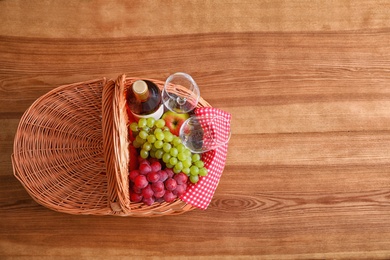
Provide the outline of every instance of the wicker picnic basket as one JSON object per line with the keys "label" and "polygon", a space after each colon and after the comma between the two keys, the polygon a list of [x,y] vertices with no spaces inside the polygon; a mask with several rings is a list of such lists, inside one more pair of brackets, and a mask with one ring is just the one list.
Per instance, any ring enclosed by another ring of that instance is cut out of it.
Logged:
{"label": "wicker picnic basket", "polygon": [[[127,118],[124,92],[137,78],[131,78],[121,74],[116,81],[101,79],[67,85],[56,88],[36,100],[27,110],[21,118],[14,141],[14,151],[12,157],[14,174],[34,200],[44,206],[53,210],[73,214],[114,215],[121,216],[150,217],[179,214],[192,210],[194,207],[178,199],[171,203],[154,203],[151,207],[141,203],[131,203],[129,197],[129,190],[128,167],[129,161],[136,158],[129,158]],[[210,106],[206,101],[200,98],[198,106]],[[152,79],[159,87],[163,88],[164,82]]]}

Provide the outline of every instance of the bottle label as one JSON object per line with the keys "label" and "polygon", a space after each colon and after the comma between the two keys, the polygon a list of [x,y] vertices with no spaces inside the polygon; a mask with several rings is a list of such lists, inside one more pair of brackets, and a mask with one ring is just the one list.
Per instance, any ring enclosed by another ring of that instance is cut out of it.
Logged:
{"label": "bottle label", "polygon": [[141,118],[147,118],[152,117],[156,120],[160,119],[162,116],[164,112],[164,107],[163,105],[159,105],[161,106],[154,112],[150,114],[146,115],[139,115],[132,112],[132,113],[137,120],[139,120]]}

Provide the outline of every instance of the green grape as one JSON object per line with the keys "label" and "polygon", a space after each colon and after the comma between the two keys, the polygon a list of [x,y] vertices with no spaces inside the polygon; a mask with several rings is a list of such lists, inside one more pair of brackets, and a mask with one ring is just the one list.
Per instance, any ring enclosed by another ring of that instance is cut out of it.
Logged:
{"label": "green grape", "polygon": [[163,132],[167,132],[166,131],[170,132],[170,129],[166,126],[165,126],[162,128]]}
{"label": "green grape", "polygon": [[176,148],[179,144],[181,144],[181,139],[179,137],[175,136],[174,137],[172,143]]}
{"label": "green grape", "polygon": [[191,167],[192,163],[191,158],[186,157],[188,158],[184,161],[183,160],[183,165],[186,169],[187,168]]}
{"label": "green grape", "polygon": [[181,144],[177,145],[177,147],[176,147],[179,153],[180,152],[184,152],[185,148],[186,150],[185,144],[184,146],[181,142]]}
{"label": "green grape", "polygon": [[162,132],[158,132],[156,133],[155,134],[155,135],[158,141],[159,140],[163,140],[164,138],[164,134]]}
{"label": "green grape", "polygon": [[169,153],[164,153],[162,157],[163,161],[163,162],[168,163],[169,163],[171,156]]}
{"label": "green grape", "polygon": [[152,117],[148,118],[147,119],[147,126],[151,128],[154,126],[156,120]]}
{"label": "green grape", "polygon": [[181,170],[179,170],[176,168],[176,164],[173,168],[173,172],[176,174],[177,174],[181,172]]}
{"label": "green grape", "polygon": [[190,150],[188,149],[186,149],[185,148],[184,153],[186,156],[191,158],[192,156],[192,154]]}
{"label": "green grape", "polygon": [[163,146],[163,141],[159,140],[158,140],[154,142],[154,146],[158,149],[162,148]]}
{"label": "green grape", "polygon": [[164,153],[163,150],[159,149],[155,151],[155,156],[157,159],[161,159]]}
{"label": "green grape", "polygon": [[156,137],[153,135],[148,135],[147,140],[148,142],[152,144],[153,143],[156,141]]}
{"label": "green grape", "polygon": [[162,130],[160,128],[156,128],[153,133],[154,133],[155,136],[157,133],[162,133]]}
{"label": "green grape", "polygon": [[168,163],[166,163],[166,167],[169,168],[173,168],[174,166]]}
{"label": "green grape", "polygon": [[199,171],[199,168],[196,166],[194,165],[190,167],[190,174],[193,175],[198,175]]}
{"label": "green grape", "polygon": [[165,131],[163,132],[164,136],[164,141],[167,142],[172,142],[174,137],[174,136],[171,132],[167,131]]}
{"label": "green grape", "polygon": [[146,126],[141,129],[147,133],[151,132],[150,131],[150,128],[147,126]]}
{"label": "green grape", "polygon": [[192,161],[195,162],[199,161],[200,159],[200,155],[198,154],[193,154],[192,157]]}
{"label": "green grape", "polygon": [[169,161],[170,164],[172,165],[176,165],[178,161],[176,157],[171,157]]}
{"label": "green grape", "polygon": [[179,152],[177,156],[178,159],[182,162],[184,162],[187,158],[187,157],[183,152]]}
{"label": "green grape", "polygon": [[199,169],[204,167],[204,162],[201,160],[199,160],[194,163],[196,167],[197,166]]}
{"label": "green grape", "polygon": [[165,125],[165,121],[162,119],[160,119],[155,122],[155,126],[159,128],[163,128]]}
{"label": "green grape", "polygon": [[175,169],[176,168],[181,171],[183,169],[183,165],[182,162],[178,161],[175,165]]}
{"label": "green grape", "polygon": [[144,159],[148,158],[149,154],[149,152],[143,149],[141,149],[140,154],[140,156]]}
{"label": "green grape", "polygon": [[143,140],[139,135],[137,137],[136,135],[135,142],[136,140],[139,144],[143,145],[145,142],[144,138]]}
{"label": "green grape", "polygon": [[142,128],[146,126],[147,125],[147,121],[146,118],[141,118],[140,120],[139,118],[138,125],[141,129]]}
{"label": "green grape", "polygon": [[143,150],[150,151],[152,149],[152,145],[150,143],[146,142],[145,142],[142,147]]}
{"label": "green grape", "polygon": [[191,174],[190,173],[190,168],[186,167],[185,166],[182,170],[182,172],[186,174],[187,175]]}
{"label": "green grape", "polygon": [[132,143],[135,148],[140,148],[143,144],[139,142],[136,140],[134,140],[133,143]]}
{"label": "green grape", "polygon": [[204,167],[202,168],[200,168],[199,171],[199,176],[207,176],[208,172],[206,168]]}
{"label": "green grape", "polygon": [[138,136],[143,139],[146,140],[147,136],[148,138],[148,133],[145,131],[143,130],[139,132]]}
{"label": "green grape", "polygon": [[135,132],[139,131],[138,124],[135,122],[134,122],[130,124],[130,127],[131,131]]}
{"label": "green grape", "polygon": [[163,146],[163,150],[168,153],[170,152],[168,151],[170,151],[172,147],[170,143],[164,143]]}
{"label": "green grape", "polygon": [[150,157],[155,158],[156,158],[155,153],[155,151],[151,150],[149,152]]}
{"label": "green grape", "polygon": [[151,145],[151,151],[157,151],[159,149],[157,148],[153,145]]}
{"label": "green grape", "polygon": [[178,150],[175,148],[171,148],[170,153],[171,156],[176,157],[177,157],[178,153]]}
{"label": "green grape", "polygon": [[195,184],[196,183],[200,180],[199,179],[198,175],[190,175],[189,179],[190,179],[191,182]]}

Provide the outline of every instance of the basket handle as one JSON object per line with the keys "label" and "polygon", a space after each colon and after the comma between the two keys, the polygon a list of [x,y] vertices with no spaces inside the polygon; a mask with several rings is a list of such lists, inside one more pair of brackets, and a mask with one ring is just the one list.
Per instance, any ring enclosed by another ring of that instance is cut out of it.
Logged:
{"label": "basket handle", "polygon": [[127,121],[125,91],[124,80],[125,82],[125,75],[121,75],[115,82],[111,80],[107,82],[103,88],[102,99],[102,120],[103,142],[104,155],[106,167],[107,175],[108,193],[109,205],[114,212],[125,215],[130,212],[129,184],[128,175],[128,165],[129,159]]}

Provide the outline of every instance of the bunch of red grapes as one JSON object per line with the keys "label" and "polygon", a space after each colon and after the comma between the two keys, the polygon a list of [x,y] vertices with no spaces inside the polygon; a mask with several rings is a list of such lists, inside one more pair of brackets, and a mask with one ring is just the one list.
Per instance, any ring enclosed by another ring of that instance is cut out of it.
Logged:
{"label": "bunch of red grapes", "polygon": [[135,203],[142,202],[149,206],[156,202],[172,202],[177,198],[184,194],[187,188],[188,175],[181,173],[175,174],[171,168],[162,169],[162,166],[158,159],[150,158],[141,160],[138,168],[129,172],[130,186],[130,200]]}

